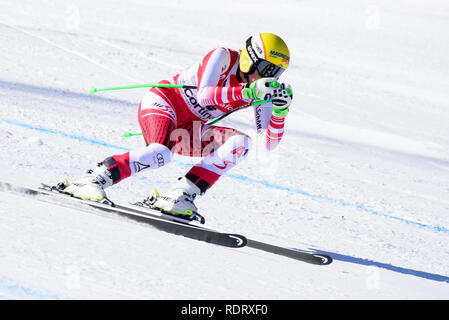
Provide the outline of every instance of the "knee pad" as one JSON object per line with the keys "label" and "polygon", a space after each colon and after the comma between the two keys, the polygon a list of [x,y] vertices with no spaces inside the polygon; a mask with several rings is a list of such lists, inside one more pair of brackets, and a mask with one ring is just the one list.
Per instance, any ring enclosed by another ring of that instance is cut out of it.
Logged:
{"label": "knee pad", "polygon": [[247,155],[251,147],[251,139],[249,136],[241,134],[243,135],[237,135],[233,136],[226,141],[217,151],[217,155],[224,160],[230,161],[237,164],[244,159]]}
{"label": "knee pad", "polygon": [[131,150],[129,154],[129,166],[132,174],[148,169],[156,169],[161,167],[169,163],[172,158],[172,154],[169,148],[164,145],[157,143],[150,143],[147,147],[139,149]]}
{"label": "knee pad", "polygon": [[201,163],[202,166],[207,169],[215,172],[220,175],[233,167],[245,159],[251,147],[251,138],[246,135],[236,135],[231,137],[219,148],[213,153],[203,159]]}

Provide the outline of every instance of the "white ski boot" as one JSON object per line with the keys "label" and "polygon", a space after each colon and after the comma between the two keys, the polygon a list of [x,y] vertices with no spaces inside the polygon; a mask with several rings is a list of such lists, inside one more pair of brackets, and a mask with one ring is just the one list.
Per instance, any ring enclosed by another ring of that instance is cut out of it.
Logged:
{"label": "white ski boot", "polygon": [[94,200],[99,202],[106,203],[111,205],[113,204],[107,197],[104,188],[111,186],[113,182],[110,172],[103,163],[99,163],[94,170],[88,170],[86,174],[77,180],[73,183],[69,184],[61,190],[65,193],[72,195],[74,197],[87,200]]}
{"label": "white ski boot", "polygon": [[195,220],[205,223],[205,218],[198,214],[198,209],[194,203],[196,197],[201,194],[201,190],[192,182],[185,177],[180,178],[166,194],[160,195],[156,192],[152,195],[153,200],[152,207],[161,210],[161,211],[188,221]]}

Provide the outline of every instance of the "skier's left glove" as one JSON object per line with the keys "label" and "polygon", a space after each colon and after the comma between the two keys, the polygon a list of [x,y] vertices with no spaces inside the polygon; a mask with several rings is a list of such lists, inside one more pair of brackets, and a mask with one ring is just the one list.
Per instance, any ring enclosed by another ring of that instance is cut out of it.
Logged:
{"label": "skier's left glove", "polygon": [[272,114],[278,117],[286,117],[287,114],[292,101],[293,95],[291,86],[288,84],[282,83],[273,91],[273,96],[271,100],[272,104]]}

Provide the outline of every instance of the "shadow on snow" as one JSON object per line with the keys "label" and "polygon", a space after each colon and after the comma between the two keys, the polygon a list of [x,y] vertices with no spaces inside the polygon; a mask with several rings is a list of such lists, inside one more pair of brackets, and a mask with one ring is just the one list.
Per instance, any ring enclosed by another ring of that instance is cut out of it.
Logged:
{"label": "shadow on snow", "polygon": [[354,257],[347,255],[330,252],[320,250],[316,253],[321,253],[329,255],[335,260],[357,264],[361,265],[370,266],[386,269],[391,271],[408,275],[411,275],[429,280],[444,282],[449,283],[449,277],[437,274],[422,271],[401,267],[396,266],[389,264],[375,261],[367,259]]}

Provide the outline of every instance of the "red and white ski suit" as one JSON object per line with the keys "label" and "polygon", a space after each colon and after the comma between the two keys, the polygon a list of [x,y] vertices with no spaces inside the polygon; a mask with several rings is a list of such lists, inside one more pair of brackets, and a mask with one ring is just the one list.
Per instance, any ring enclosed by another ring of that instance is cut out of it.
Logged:
{"label": "red and white ski suit", "polygon": [[[160,82],[196,86],[198,89],[176,88],[152,88],[143,97],[138,110],[138,118],[147,147],[128,152],[124,154],[111,156],[103,161],[111,173],[114,184],[142,170],[158,168],[170,162],[173,153],[194,157],[202,157],[202,160],[187,172],[186,177],[197,185],[203,193],[218,180],[220,176],[236,165],[246,157],[251,144],[249,136],[233,128],[206,125],[205,123],[253,101],[244,98],[242,94],[243,86],[237,78],[239,52],[226,48],[218,48],[208,53],[200,62],[174,76],[171,82],[166,80]],[[258,134],[265,134],[265,147],[270,150],[274,149],[281,140],[284,130],[284,118],[273,116],[271,102],[253,107]]]}

